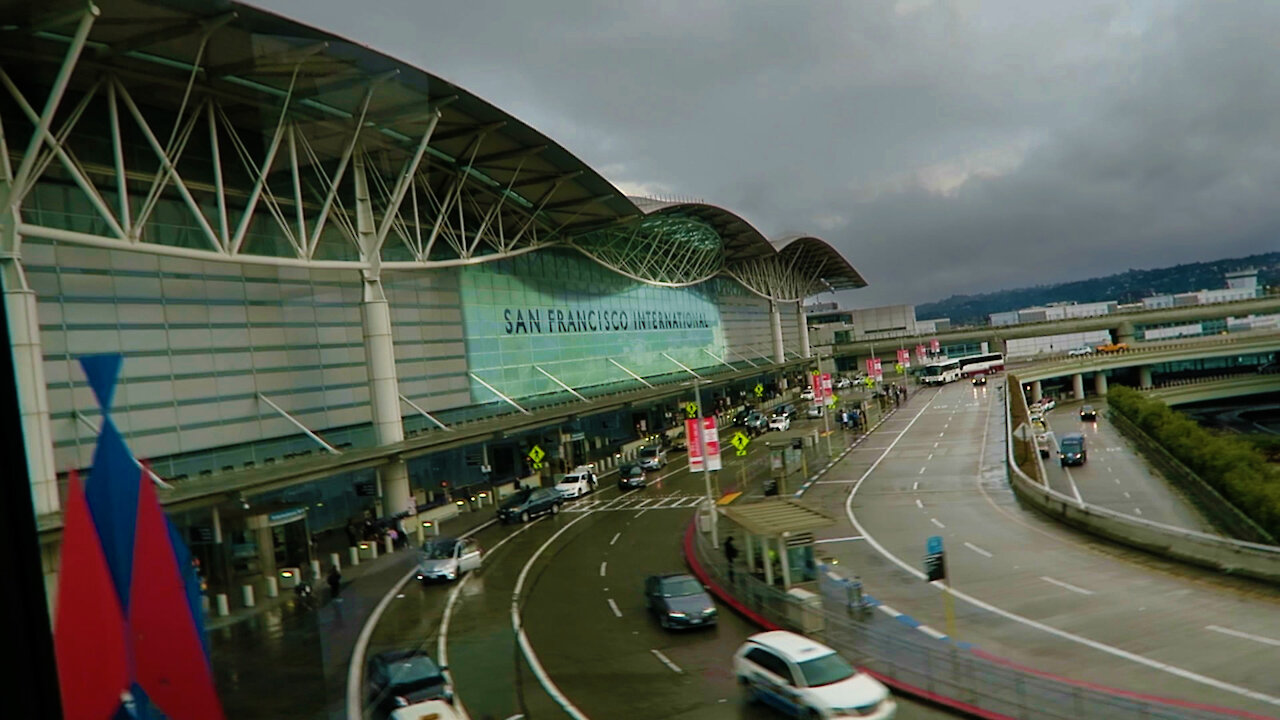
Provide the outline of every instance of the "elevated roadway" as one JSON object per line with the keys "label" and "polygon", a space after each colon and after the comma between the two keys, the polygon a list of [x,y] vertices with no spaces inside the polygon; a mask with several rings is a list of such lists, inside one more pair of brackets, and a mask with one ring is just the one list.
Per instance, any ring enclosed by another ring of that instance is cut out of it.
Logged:
{"label": "elevated roadway", "polygon": [[[849,525],[831,530],[831,535],[862,538],[828,544],[828,551],[864,580],[869,593],[935,629],[948,626],[940,589],[924,582],[919,568],[927,536],[941,535],[947,548],[949,577],[957,591],[956,637],[998,657],[1077,681],[1253,712],[1265,717],[1280,715],[1280,680],[1271,669],[1280,664],[1280,637],[1274,620],[1280,610],[1280,590],[1186,568],[1079,534],[1021,506],[1006,482],[1002,386],[997,381],[983,389],[960,383],[919,393],[877,433],[878,441],[866,443],[805,494],[808,501],[847,517]],[[1152,488],[1125,474],[1119,486],[1146,504]],[[1119,475],[1121,450],[1116,450],[1113,469]]]}
{"label": "elevated roadway", "polygon": [[1210,320],[1280,312],[1280,295],[1271,295],[1260,298],[1224,303],[1116,313],[1094,317],[960,329],[928,335],[880,339],[838,344],[832,349],[835,357],[866,357],[871,355],[873,345],[878,343],[882,348],[900,341],[911,345],[937,338],[942,345],[988,341],[994,345],[1010,339],[1105,330],[1112,331],[1113,339],[1133,342],[1134,325],[1178,325]]}

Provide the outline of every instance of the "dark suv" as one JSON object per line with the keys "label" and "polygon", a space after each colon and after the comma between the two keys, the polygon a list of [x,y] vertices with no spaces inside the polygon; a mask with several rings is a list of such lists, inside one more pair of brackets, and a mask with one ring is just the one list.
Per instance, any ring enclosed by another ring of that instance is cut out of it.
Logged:
{"label": "dark suv", "polygon": [[785,403],[776,407],[772,413],[774,417],[784,416],[791,420],[795,420],[797,418],[798,412],[795,405],[790,403]]}
{"label": "dark suv", "polygon": [[1084,465],[1087,459],[1087,453],[1085,447],[1085,437],[1079,433],[1066,434],[1061,440],[1059,448],[1061,466],[1065,467],[1069,465]]}
{"label": "dark suv", "polygon": [[502,501],[497,511],[498,518],[505,523],[514,521],[527,522],[533,517],[545,513],[557,514],[564,501],[563,495],[554,488],[524,488]]}
{"label": "dark suv", "polygon": [[375,655],[367,662],[367,686],[375,708],[374,717],[386,718],[398,707],[436,699],[452,702],[453,694],[451,684],[444,674],[445,668],[440,666],[425,653],[419,650],[394,650]]}

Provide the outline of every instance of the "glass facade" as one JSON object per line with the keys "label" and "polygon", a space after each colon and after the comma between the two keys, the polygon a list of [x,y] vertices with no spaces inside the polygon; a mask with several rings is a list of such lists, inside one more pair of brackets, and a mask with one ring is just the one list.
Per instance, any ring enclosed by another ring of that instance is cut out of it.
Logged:
{"label": "glass facade", "polygon": [[[572,250],[547,250],[462,269],[460,286],[469,370],[506,395],[517,398],[564,392],[537,367],[577,389],[631,380],[610,358],[642,377],[682,371],[671,358],[693,369],[719,364],[708,352],[723,355],[724,333],[713,287],[672,288],[646,285],[618,275]],[[493,393],[473,379],[471,396],[476,403],[492,400]]]}

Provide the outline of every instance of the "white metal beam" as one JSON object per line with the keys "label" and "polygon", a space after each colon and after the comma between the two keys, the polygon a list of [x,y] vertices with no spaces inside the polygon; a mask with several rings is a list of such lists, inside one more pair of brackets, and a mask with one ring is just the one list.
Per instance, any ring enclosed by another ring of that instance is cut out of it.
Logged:
{"label": "white metal beam", "polygon": [[428,122],[418,146],[412,159],[407,162],[388,201],[381,223],[377,230],[375,247],[372,252],[379,255],[393,221],[397,214],[405,193],[416,174],[441,115],[437,109]]}
{"label": "white metal beam", "polygon": [[649,388],[653,388],[654,386],[643,378],[611,358],[605,358],[610,362],[621,369],[633,378],[637,380]]}
{"label": "white metal beam", "polygon": [[582,395],[574,389],[563,382],[539,366],[535,365],[534,368],[549,378],[558,385],[580,399],[585,402],[590,402],[590,400]]}
{"label": "white metal beam", "polygon": [[712,357],[712,358],[725,365],[731,369],[736,371],[737,369],[731,364],[725,361],[724,359],[717,356],[705,348],[702,348],[702,351]]}
{"label": "white metal beam", "polygon": [[257,397],[304,432],[310,438],[325,449],[330,453],[339,456],[341,452],[325,441],[274,402],[261,393],[257,393]]}
{"label": "white metal beam", "polygon": [[502,393],[479,377],[474,373],[470,372],[467,374],[488,389],[500,398],[521,412],[527,415],[532,414],[522,407],[509,397]]}
{"label": "white metal beam", "polygon": [[[159,476],[146,465],[130,454],[130,460],[148,476],[156,486],[168,490],[174,489],[172,485]],[[96,435],[100,434],[100,427],[96,425],[78,409],[75,413],[76,418]]]}
{"label": "white metal beam", "polygon": [[231,254],[238,254],[243,244],[249,225],[253,218],[256,207],[277,152],[282,140],[300,64],[295,67],[286,95],[282,100],[281,111],[272,140],[254,186],[251,192],[236,232],[232,240]]}
{"label": "white metal beam", "polygon": [[700,379],[704,376],[702,376],[663,351],[661,354],[666,358],[695,377]]}
{"label": "white metal beam", "polygon": [[403,394],[399,394],[400,400],[407,404],[440,428],[449,432],[455,432],[455,430],[444,424],[422,408],[413,402]]}
{"label": "white metal beam", "polygon": [[731,347],[726,346],[726,350],[731,353],[732,353],[749,364],[753,367],[760,367],[750,359],[735,351]]}

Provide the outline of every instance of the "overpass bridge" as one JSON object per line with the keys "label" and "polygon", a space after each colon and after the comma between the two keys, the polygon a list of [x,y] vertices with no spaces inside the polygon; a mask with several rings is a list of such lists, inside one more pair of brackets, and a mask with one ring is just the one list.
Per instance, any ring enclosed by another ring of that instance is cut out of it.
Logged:
{"label": "overpass bridge", "polygon": [[1260,314],[1280,313],[1280,295],[1269,295],[1260,298],[1231,302],[1160,309],[1122,312],[1093,317],[960,329],[935,334],[873,339],[833,345],[833,357],[854,359],[872,356],[875,344],[879,344],[882,350],[890,344],[915,345],[937,339],[942,346],[987,342],[993,350],[1002,351],[1007,340],[1102,330],[1108,330],[1116,342],[1134,343],[1137,339],[1136,329],[1143,326],[1168,326]]}

